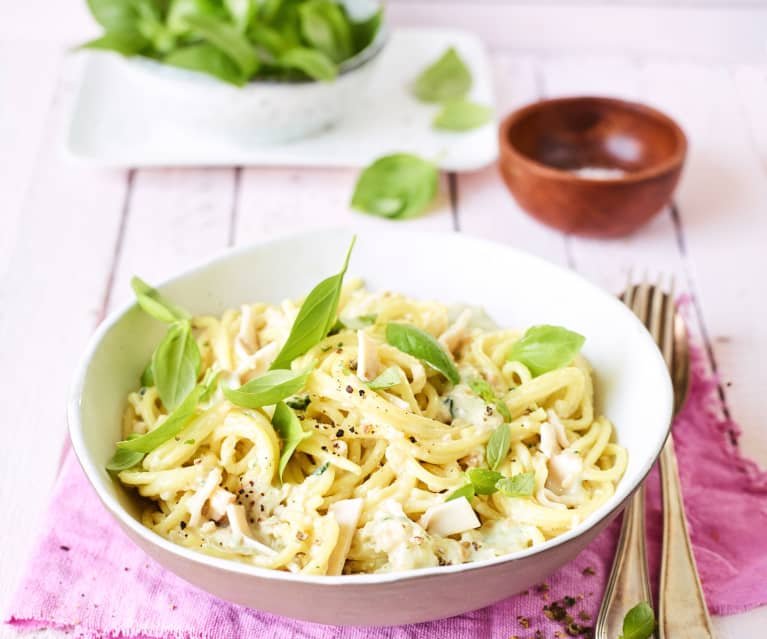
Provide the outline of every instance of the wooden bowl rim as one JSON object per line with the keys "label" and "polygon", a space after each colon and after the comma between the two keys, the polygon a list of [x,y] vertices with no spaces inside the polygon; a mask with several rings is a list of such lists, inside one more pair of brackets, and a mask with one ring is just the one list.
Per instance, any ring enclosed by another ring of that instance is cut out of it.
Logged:
{"label": "wooden bowl rim", "polygon": [[[499,128],[500,163],[503,164],[508,158],[512,158],[524,164],[533,172],[545,177],[571,182],[595,184],[625,184],[638,182],[665,174],[680,168],[684,161],[688,145],[687,138],[681,127],[671,117],[657,109],[642,103],[604,96],[567,96],[540,100],[516,109],[503,119]],[[626,172],[622,177],[602,178],[584,177],[567,170],[557,169],[531,158],[517,150],[508,137],[510,128],[520,120],[530,114],[553,104],[571,104],[583,102],[596,102],[626,111],[638,112],[650,117],[670,130],[676,139],[676,147],[673,154],[667,159],[640,171]]]}

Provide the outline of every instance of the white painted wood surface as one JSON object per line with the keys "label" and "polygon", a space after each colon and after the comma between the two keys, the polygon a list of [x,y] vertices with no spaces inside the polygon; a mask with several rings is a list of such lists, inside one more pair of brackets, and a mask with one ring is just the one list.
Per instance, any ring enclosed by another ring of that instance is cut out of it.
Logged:
{"label": "white painted wood surface", "polygon": [[[568,237],[534,223],[510,198],[494,166],[475,173],[442,177],[440,200],[426,216],[407,225],[486,236],[571,267],[610,290],[619,291],[629,270],[672,273],[696,301],[695,329],[707,342],[714,366],[722,376],[723,406],[743,427],[743,450],[767,466],[767,431],[761,423],[762,359],[767,353],[767,304],[760,279],[767,268],[767,57],[767,11],[746,0],[731,11],[712,0],[710,9],[686,9],[686,3],[614,3],[594,25],[595,2],[582,11],[574,1],[535,8],[529,3],[452,0],[448,12],[440,1],[399,2],[390,5],[398,22],[459,24],[480,31],[492,45],[499,109],[504,112],[542,96],[592,92],[642,99],[668,111],[682,123],[691,140],[689,162],[674,206],[630,238],[602,242]],[[71,166],[62,162],[59,151],[82,61],[66,53],[67,46],[88,36],[92,28],[82,13],[82,4],[30,2],[0,25],[0,352],[2,388],[6,389],[5,442],[0,453],[0,504],[23,526],[0,526],[0,612],[5,610],[34,542],[65,437],[64,406],[72,368],[98,319],[129,295],[128,278],[133,272],[157,280],[223,247],[294,229],[334,225],[382,225],[388,222],[351,213],[348,206],[355,170],[214,169],[113,171]],[[749,639],[763,636],[767,608],[716,621],[720,638]],[[611,28],[629,16],[635,31],[622,42],[614,33],[600,36],[598,27]],[[567,21],[580,16],[581,23],[567,35]],[[641,43],[651,28],[659,29],[653,42]],[[8,627],[0,627],[0,639],[17,636]],[[711,53],[697,57],[707,39]]]}

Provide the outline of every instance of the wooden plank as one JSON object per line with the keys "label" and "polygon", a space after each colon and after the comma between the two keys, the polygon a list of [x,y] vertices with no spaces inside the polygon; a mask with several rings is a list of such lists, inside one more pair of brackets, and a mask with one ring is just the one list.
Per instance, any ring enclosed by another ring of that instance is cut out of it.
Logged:
{"label": "wooden plank", "polygon": [[[477,172],[457,176],[458,224],[462,232],[503,242],[561,264],[567,263],[564,239],[561,233],[543,226],[528,216],[516,203],[507,189],[495,165]],[[526,103],[537,99],[539,91],[536,62],[533,58],[497,53],[493,55],[493,64],[499,117]]]}
{"label": "wooden plank", "polygon": [[[5,610],[35,541],[56,471],[66,430],[64,414],[72,374],[101,309],[106,279],[120,222],[126,183],[124,173],[70,167],[62,162],[59,143],[68,118],[77,71],[76,61],[67,60],[43,129],[43,142],[32,170],[33,178],[24,190],[17,230],[6,274],[0,281],[0,360],[7,365],[4,381],[13,391],[4,411],[5,435],[0,481],[0,503],[21,525],[6,525],[0,531],[0,547],[5,548],[0,576],[0,609]],[[34,472],[33,484],[29,485],[30,471]],[[35,69],[28,66],[27,72],[34,75]]]}

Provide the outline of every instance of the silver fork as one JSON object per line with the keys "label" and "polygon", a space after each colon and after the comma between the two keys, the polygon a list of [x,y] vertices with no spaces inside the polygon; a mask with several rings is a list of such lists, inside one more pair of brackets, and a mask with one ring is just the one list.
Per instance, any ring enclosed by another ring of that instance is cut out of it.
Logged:
{"label": "silver fork", "polygon": [[[662,477],[664,519],[659,618],[658,628],[661,639],[705,639],[714,637],[693,557],[685,518],[672,438],[670,434],[660,457]],[[621,635],[624,616],[633,606],[642,601],[653,603],[647,568],[644,513],[645,499],[644,486],[640,485],[625,511],[616,555],[595,627],[596,639],[615,639]],[[639,285],[628,285],[621,298],[649,330],[658,346],[671,373],[674,387],[674,415],[680,409],[686,395],[689,378],[689,358],[686,329],[674,306],[674,283],[672,278],[669,293],[664,293],[659,282],[653,286],[645,278]]]}

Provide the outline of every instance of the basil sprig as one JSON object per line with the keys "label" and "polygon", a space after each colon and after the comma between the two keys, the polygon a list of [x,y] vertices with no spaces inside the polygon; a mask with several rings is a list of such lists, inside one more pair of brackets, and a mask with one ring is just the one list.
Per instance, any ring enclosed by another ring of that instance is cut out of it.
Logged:
{"label": "basil sprig", "polygon": [[501,423],[494,431],[488,441],[486,448],[486,459],[488,464],[493,471],[497,470],[506,457],[510,447],[510,432],[508,424]]}
{"label": "basil sprig", "polygon": [[475,489],[473,483],[468,483],[463,486],[457,489],[447,497],[445,501],[449,501],[463,497],[467,499],[470,503],[476,494]]}
{"label": "basil sprig", "polygon": [[351,207],[362,212],[375,216],[398,220],[412,218],[423,212],[434,199],[438,190],[438,168],[433,162],[408,153],[396,153],[379,158],[362,171],[357,180],[351,201]]}
{"label": "basil sprig", "polygon": [[509,497],[527,497],[532,495],[534,490],[534,476],[533,472],[521,473],[506,478],[500,472],[482,468],[477,468],[466,471],[468,483],[455,490],[446,500],[447,501],[461,497],[465,497],[470,501],[476,495],[491,495],[498,491]]}
{"label": "basil sprig", "polygon": [[350,256],[356,240],[356,235],[350,245],[342,268],[340,272],[320,282],[307,296],[300,309],[286,342],[269,369],[288,369],[294,359],[304,354],[326,337],[335,323],[344,277],[348,267]]}
{"label": "basil sprig", "polygon": [[280,481],[282,481],[284,471],[287,464],[300,442],[309,437],[311,437],[311,433],[303,430],[301,423],[293,410],[283,402],[281,401],[277,403],[272,419],[272,425],[275,430],[283,442],[279,463],[278,470]]}
{"label": "basil sprig", "polygon": [[252,409],[275,404],[295,394],[304,387],[312,370],[297,373],[287,370],[272,370],[249,381],[238,389],[223,388],[224,396],[233,404]]}
{"label": "basil sprig", "polygon": [[441,129],[450,131],[461,132],[473,129],[482,126],[491,120],[493,116],[493,109],[487,106],[476,103],[466,99],[460,99],[447,102],[443,105],[441,110],[435,117],[433,121],[433,126],[437,129]]}
{"label": "basil sprig", "polygon": [[172,323],[179,320],[191,319],[191,315],[186,311],[175,305],[166,299],[154,288],[135,275],[131,280],[131,285],[136,297],[138,305],[150,316],[160,321],[167,323]]}
{"label": "basil sprig", "polygon": [[534,474],[531,472],[527,472],[500,479],[496,484],[496,488],[501,492],[508,497],[527,497],[532,495],[534,490]]}
{"label": "basil sprig", "polygon": [[[113,456],[106,465],[106,470],[113,472],[118,472],[129,469],[137,465],[143,460],[145,453],[141,452],[131,451],[116,448],[115,452]],[[136,433],[128,436],[128,440],[134,439],[142,436]]]}
{"label": "basil sprig", "polygon": [[445,51],[441,57],[419,74],[413,86],[413,92],[418,99],[427,102],[441,102],[461,98],[467,94],[472,85],[472,77],[468,68],[455,49],[451,47]]}
{"label": "basil sprig", "polygon": [[496,471],[483,468],[474,468],[467,471],[466,475],[473,486],[476,494],[483,495],[489,495],[496,492],[496,485],[499,480],[503,479],[503,475]]}
{"label": "basil sprig", "polygon": [[486,403],[494,405],[501,416],[508,421],[512,419],[509,409],[503,400],[498,398],[489,383],[483,379],[476,378],[468,381],[468,385],[473,392],[483,399]]}
{"label": "basil sprig", "polygon": [[511,361],[519,361],[529,369],[534,377],[562,367],[570,363],[580,351],[585,341],[583,336],[562,327],[549,325],[531,326],[526,332],[523,337],[513,344],[507,358]]}
{"label": "basil sprig", "polygon": [[386,339],[390,345],[416,358],[425,362],[441,373],[453,384],[458,384],[460,380],[458,371],[451,358],[433,336],[419,328],[410,324],[390,322],[386,327]]}
{"label": "basil sprig", "polygon": [[624,618],[622,628],[622,634],[618,639],[649,639],[652,635],[655,629],[655,618],[654,611],[648,603],[641,602],[628,611]]}
{"label": "basil sprig", "polygon": [[387,368],[374,379],[367,383],[368,387],[373,390],[381,390],[390,388],[401,383],[401,379],[398,368],[393,366]]}
{"label": "basil sprig", "polygon": [[182,320],[171,325],[163,339],[156,349],[152,357],[152,375],[160,397],[164,405],[170,410],[176,408],[190,392],[196,383],[201,362],[200,351],[192,334],[191,325],[188,320]]}

